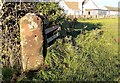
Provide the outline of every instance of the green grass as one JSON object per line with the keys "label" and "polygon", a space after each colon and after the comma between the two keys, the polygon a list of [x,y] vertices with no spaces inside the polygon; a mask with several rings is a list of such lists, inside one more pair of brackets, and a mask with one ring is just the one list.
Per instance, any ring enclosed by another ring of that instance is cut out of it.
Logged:
{"label": "green grass", "polygon": [[59,81],[57,80],[64,81],[74,81],[72,80],[81,81],[120,81],[120,59],[118,55],[118,43],[114,40],[118,38],[118,19],[114,18],[116,19],[109,19],[89,20],[78,20],[81,24],[81,26],[74,26],[78,29],[84,28],[84,26],[87,26],[87,28],[96,27],[97,24],[101,24],[100,29],[91,30],[85,29],[83,34],[82,32],[78,34],[77,35],[77,36],[73,38],[75,43],[75,45],[73,45],[71,41],[63,43],[62,44],[62,39],[57,39],[55,43],[49,48],[48,49],[46,58],[45,63],[49,65],[49,68],[45,70],[41,70],[38,72],[30,74],[30,73],[23,78],[18,78],[19,83],[20,82],[25,80],[29,80],[37,82],[40,81],[49,81],[47,80],[55,81]]}

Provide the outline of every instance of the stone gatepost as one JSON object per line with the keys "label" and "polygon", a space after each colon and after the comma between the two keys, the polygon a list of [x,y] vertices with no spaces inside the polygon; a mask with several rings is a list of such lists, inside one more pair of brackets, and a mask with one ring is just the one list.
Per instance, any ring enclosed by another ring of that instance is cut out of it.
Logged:
{"label": "stone gatepost", "polygon": [[43,34],[42,29],[43,29],[42,25],[42,21],[41,18],[40,18],[33,13],[29,13],[27,14],[23,17],[20,20],[20,30],[21,46],[21,51],[22,63],[23,71],[36,70],[42,66],[44,61],[43,54]]}

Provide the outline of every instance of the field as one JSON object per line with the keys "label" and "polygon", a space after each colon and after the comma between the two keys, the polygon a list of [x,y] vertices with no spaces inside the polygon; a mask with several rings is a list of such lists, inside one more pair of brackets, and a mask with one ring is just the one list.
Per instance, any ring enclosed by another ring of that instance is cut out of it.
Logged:
{"label": "field", "polygon": [[[78,20],[78,21],[68,34],[67,37],[60,39],[62,38],[58,38],[48,49],[46,58],[45,63],[46,64],[48,65],[47,68],[44,68],[38,72],[31,72],[26,75],[23,75],[21,76],[16,80],[20,82],[29,80],[37,82],[42,81],[50,81],[48,80],[55,81],[80,81],[120,81],[120,59],[118,55],[118,19],[116,18],[113,19],[111,18],[108,19],[103,19],[89,20],[91,19],[85,20]],[[64,43],[63,41],[64,39]]]}

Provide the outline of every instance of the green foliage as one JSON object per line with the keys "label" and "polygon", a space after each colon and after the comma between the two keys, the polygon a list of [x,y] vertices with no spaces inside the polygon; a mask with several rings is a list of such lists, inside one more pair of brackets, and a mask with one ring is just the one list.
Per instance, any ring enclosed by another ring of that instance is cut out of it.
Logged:
{"label": "green foliage", "polygon": [[47,2],[41,2],[43,3],[39,2],[41,3],[37,3],[37,7],[39,12],[47,16],[48,21],[50,22],[48,23],[57,24],[62,23],[63,17],[64,19],[64,14],[62,14],[63,8],[62,10],[59,6],[59,3],[51,2],[45,3]]}
{"label": "green foliage", "polygon": [[3,77],[2,80],[3,80],[7,83],[9,83],[11,80],[13,76],[16,72],[16,71],[17,70],[13,69],[7,67],[5,67],[2,69],[2,73]]}
{"label": "green foliage", "polygon": [[[62,43],[62,39],[57,39],[57,41],[51,46],[53,47],[48,48],[47,55],[45,62],[45,63],[49,65],[49,68],[45,70],[41,70],[32,76],[32,78],[28,78],[31,76],[26,76],[28,77],[27,79],[39,81],[50,81],[48,80],[55,81],[97,81],[120,81],[120,75],[119,77],[120,69],[119,71],[120,65],[120,60],[118,54],[118,45],[114,38],[118,37],[116,33],[117,30],[114,30],[118,28],[116,25],[117,25],[117,19],[110,19],[104,20],[106,19],[102,19],[100,20],[88,20],[81,24],[87,23],[87,25],[89,21],[89,26],[93,27],[99,23],[101,23],[102,24],[101,29],[97,29],[88,31],[85,31],[83,35],[83,33],[77,35],[74,39],[76,43],[74,46],[72,45],[71,41]],[[115,29],[108,30],[109,27],[108,26]],[[83,26],[85,25],[80,25]],[[110,33],[112,32],[113,34]],[[113,25],[114,23],[114,27]]]}

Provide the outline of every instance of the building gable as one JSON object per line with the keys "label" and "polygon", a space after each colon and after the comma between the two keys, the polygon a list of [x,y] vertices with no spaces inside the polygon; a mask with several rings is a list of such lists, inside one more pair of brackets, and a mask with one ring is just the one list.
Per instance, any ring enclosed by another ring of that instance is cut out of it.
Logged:
{"label": "building gable", "polygon": [[91,0],[86,0],[86,3],[83,5],[84,9],[99,9],[99,7]]}

